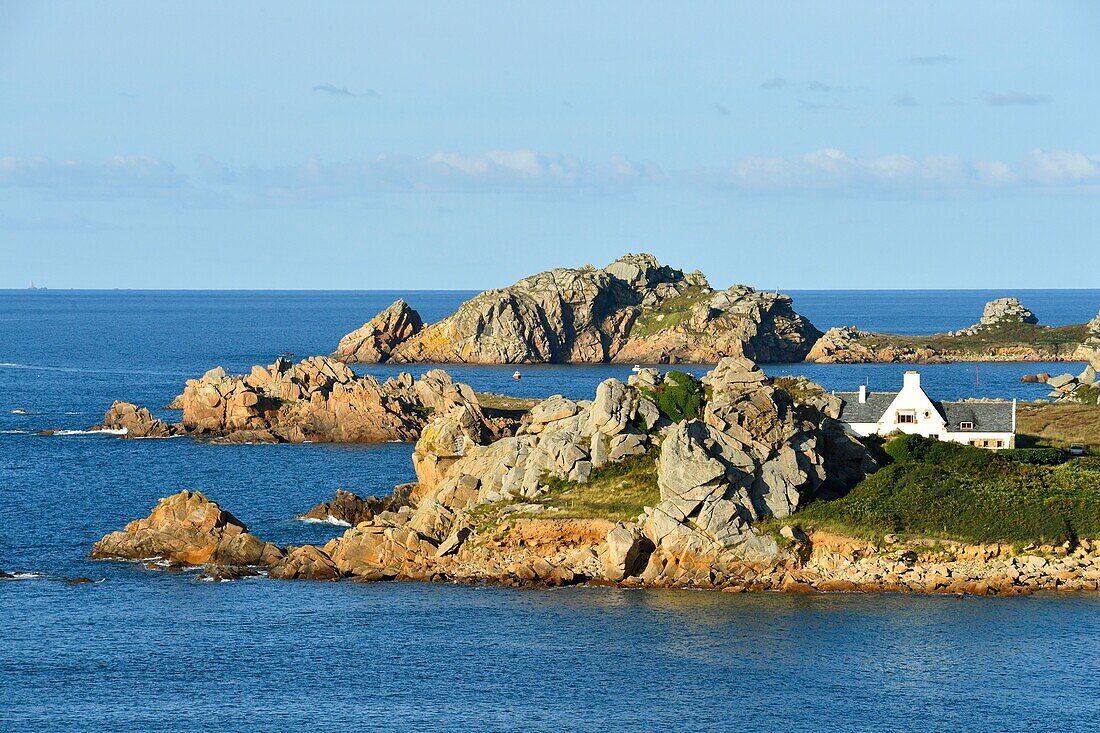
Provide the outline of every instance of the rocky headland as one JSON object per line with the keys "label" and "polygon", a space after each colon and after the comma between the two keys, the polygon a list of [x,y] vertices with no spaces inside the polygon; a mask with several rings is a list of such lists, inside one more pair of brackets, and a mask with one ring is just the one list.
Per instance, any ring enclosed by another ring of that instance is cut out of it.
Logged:
{"label": "rocky headland", "polygon": [[974,544],[888,535],[861,539],[801,526],[794,513],[814,499],[842,495],[879,467],[873,452],[837,422],[837,400],[806,380],[770,380],[747,359],[725,359],[699,383],[687,375],[644,370],[625,383],[612,379],[600,384],[592,401],[552,397],[536,404],[510,433],[495,437],[480,427],[464,403],[434,412],[412,454],[418,483],[398,489],[393,498],[360,498],[345,492],[301,516],[353,525],[323,546],[276,547],[253,537],[239,521],[200,494],[185,492],[163,499],[150,516],[105,537],[93,548],[92,557],[210,565],[207,577],[228,578],[254,570],[282,579],[434,580],[517,585],[614,584],[626,586],[719,588],[727,590],[956,592],[980,594],[1018,594],[1043,589],[1096,589],[1100,573],[1100,544],[1079,537],[1060,545],[1016,547],[1009,543]]}
{"label": "rocky headland", "polygon": [[1018,299],[1009,297],[995,300],[986,304],[981,319],[972,326],[958,331],[924,336],[914,336],[868,332],[853,326],[831,328],[815,343],[806,356],[807,361],[822,363],[858,363],[883,362],[928,363],[970,361],[1067,361],[1088,360],[1100,345],[1100,316],[1086,324],[1063,326],[1042,326],[1033,312],[1022,305]]}
{"label": "rocky headland", "polygon": [[487,436],[509,431],[514,420],[503,411],[482,411],[477,395],[468,385],[453,381],[446,371],[432,369],[416,380],[407,372],[381,382],[370,376],[356,376],[345,364],[326,357],[311,357],[294,364],[283,358],[268,366],[254,366],[248,375],[227,375],[221,367],[210,370],[200,378],[187,381],[183,392],[169,406],[183,411],[180,423],[168,424],[153,417],[148,410],[128,403],[114,402],[97,429],[124,431],[125,437],[164,437],[186,435],[222,442],[375,442],[416,440],[433,414],[446,413],[460,407]]}
{"label": "rocky headland", "polygon": [[462,304],[454,314],[426,327],[405,301],[398,301],[341,340],[333,357],[349,363],[408,362],[501,364],[622,362],[631,363],[714,363],[726,356],[744,356],[762,362],[800,361],[822,333],[792,309],[790,297],[737,285],[716,292],[700,272],[687,273],[661,264],[650,254],[627,254],[606,267],[560,268],[527,277],[508,287],[486,291]]}

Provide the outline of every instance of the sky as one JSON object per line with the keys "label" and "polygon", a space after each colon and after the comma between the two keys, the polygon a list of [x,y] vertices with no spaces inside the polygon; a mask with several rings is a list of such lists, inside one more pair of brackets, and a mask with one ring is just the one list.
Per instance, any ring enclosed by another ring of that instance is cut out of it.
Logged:
{"label": "sky", "polygon": [[604,265],[626,252],[648,252],[684,270],[701,269],[717,288],[738,282],[769,289],[1100,287],[1100,2],[1044,2],[495,3],[57,2],[0,2],[0,287],[322,289],[482,289],[556,266]]}

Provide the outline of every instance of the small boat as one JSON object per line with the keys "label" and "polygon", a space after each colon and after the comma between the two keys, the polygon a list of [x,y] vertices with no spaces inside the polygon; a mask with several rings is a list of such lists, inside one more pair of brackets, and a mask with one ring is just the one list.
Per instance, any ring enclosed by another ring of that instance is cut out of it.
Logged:
{"label": "small boat", "polygon": [[11,411],[11,414],[21,415],[25,415],[29,414],[28,410],[21,408],[16,408]]}
{"label": "small boat", "polygon": [[640,365],[636,364],[632,367],[631,371],[634,373],[639,373],[642,371],[642,367]]}
{"label": "small boat", "polygon": [[517,370],[513,373],[512,378],[515,380],[519,380],[523,377],[522,376],[521,372]]}

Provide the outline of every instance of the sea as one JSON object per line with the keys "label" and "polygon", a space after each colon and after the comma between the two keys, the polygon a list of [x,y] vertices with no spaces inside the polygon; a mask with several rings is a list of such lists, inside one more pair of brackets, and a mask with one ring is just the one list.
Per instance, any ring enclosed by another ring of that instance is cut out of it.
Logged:
{"label": "sea", "polygon": [[[469,292],[43,291],[0,291],[0,567],[20,579],[0,582],[0,731],[609,731],[1100,731],[1100,597],[1081,593],[992,598],[838,594],[811,596],[598,588],[527,590],[416,583],[199,581],[195,572],[157,572],[132,564],[85,560],[95,539],[147,514],[159,498],[184,489],[201,490],[238,516],[259,536],[280,544],[324,543],[341,529],[292,519],[339,488],[380,495],[413,478],[409,444],[212,446],[186,438],[131,440],[88,432],[115,398],[135,402],[170,420],[179,415],[164,408],[187,380],[217,365],[238,373],[291,352],[296,358],[332,352],[340,337],[401,296],[431,322],[454,310]],[[970,291],[794,291],[794,308],[822,328],[852,324],[872,330],[917,334],[957,329],[976,322],[987,299],[1015,294],[1047,324],[1081,323],[1097,315],[1100,290]],[[1044,387],[1019,381],[1023,374],[1079,372],[1080,363],[922,365],[923,385],[936,397],[1042,398]],[[629,376],[630,365],[520,366],[521,380],[511,378],[515,367],[449,366],[454,376],[481,391],[588,397],[603,378]],[[771,364],[769,374],[804,374],[829,389],[898,389],[904,365]],[[379,376],[431,367],[356,367]],[[96,581],[76,586],[64,582],[79,575]]]}

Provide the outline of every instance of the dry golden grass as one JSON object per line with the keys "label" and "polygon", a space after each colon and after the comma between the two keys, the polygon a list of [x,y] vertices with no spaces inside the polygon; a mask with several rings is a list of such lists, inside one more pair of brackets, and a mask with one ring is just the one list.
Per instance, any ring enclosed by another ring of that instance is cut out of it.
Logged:
{"label": "dry golden grass", "polygon": [[1071,443],[1083,443],[1094,453],[1100,452],[1100,405],[1091,405],[1067,403],[1021,403],[1017,410],[1017,447],[1050,447],[1065,448]]}

